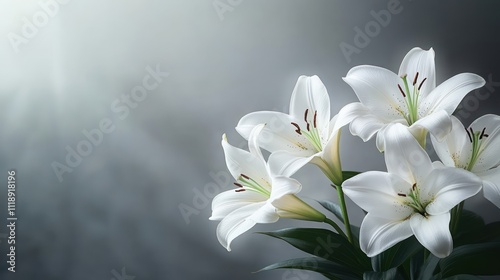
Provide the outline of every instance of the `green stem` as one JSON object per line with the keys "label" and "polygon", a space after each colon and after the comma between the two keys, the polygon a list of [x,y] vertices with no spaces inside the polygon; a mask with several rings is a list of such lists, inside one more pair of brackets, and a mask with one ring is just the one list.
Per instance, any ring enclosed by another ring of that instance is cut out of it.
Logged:
{"label": "green stem", "polygon": [[345,200],[345,197],[341,186],[336,186],[337,191],[343,218],[347,236],[347,238],[351,244],[354,244],[353,241],[351,229]]}
{"label": "green stem", "polygon": [[332,220],[328,218],[325,218],[324,222],[330,225],[341,235],[346,238],[347,238],[347,237],[340,227]]}
{"label": "green stem", "polygon": [[452,211],[451,224],[451,230],[452,234],[455,234],[458,229],[459,223],[463,208],[464,204],[464,201],[461,202],[461,203],[454,207]]}

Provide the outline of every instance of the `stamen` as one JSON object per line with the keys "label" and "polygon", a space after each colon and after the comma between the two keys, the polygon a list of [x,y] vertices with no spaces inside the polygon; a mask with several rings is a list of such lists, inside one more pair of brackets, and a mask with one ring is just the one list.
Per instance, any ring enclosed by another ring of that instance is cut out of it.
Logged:
{"label": "stamen", "polygon": [[469,139],[472,144],[473,140],[472,137],[470,133],[467,129],[465,129],[469,138]]}
{"label": "stamen", "polygon": [[418,87],[418,90],[420,90],[422,86],[427,79],[428,78],[424,78]]}
{"label": "stamen", "polygon": [[[485,129],[487,128],[483,128],[483,129],[479,138],[480,139],[481,139],[486,135],[488,134],[485,134]],[[488,137],[487,135],[486,137]]]}
{"label": "stamen", "polygon": [[235,192],[241,192],[245,191],[245,189],[235,189]]}
{"label": "stamen", "polygon": [[413,86],[415,86],[416,83],[419,75],[419,72],[417,72],[414,78],[413,82]]}
{"label": "stamen", "polygon": [[416,187],[416,183],[414,183],[412,187],[412,190],[415,191]]}
{"label": "stamen", "polygon": [[398,193],[398,196],[405,197],[406,197],[406,194],[400,193]]}
{"label": "stamen", "polygon": [[309,130],[310,132],[310,125],[311,124],[307,123],[307,128],[306,126],[308,132]]}
{"label": "stamen", "polygon": [[404,98],[406,97],[406,96],[403,90],[399,84],[398,83],[398,87]]}
{"label": "stamen", "polygon": [[402,76],[401,74],[401,78],[404,80],[405,78],[406,80],[407,74],[404,74]]}
{"label": "stamen", "polygon": [[313,122],[314,126],[315,129],[317,127],[316,123],[317,115],[317,111],[315,111],[314,116]]}
{"label": "stamen", "polygon": [[474,135],[474,131],[473,131],[472,127],[469,127],[471,134],[472,135]]}
{"label": "stamen", "polygon": [[293,122],[291,122],[292,125],[296,127],[296,128],[295,132],[299,134],[299,135],[303,134],[301,132],[300,126],[297,124]]}
{"label": "stamen", "polygon": [[250,177],[248,177],[248,176],[244,174],[240,174],[240,176],[246,179],[250,179]]}
{"label": "stamen", "polygon": [[308,122],[307,118],[308,112],[309,109],[306,109],[304,117],[305,122],[307,123]]}
{"label": "stamen", "polygon": [[234,183],[233,184],[240,188],[243,188],[243,185],[236,182]]}
{"label": "stamen", "polygon": [[489,137],[489,135],[487,134],[483,134],[483,137]]}

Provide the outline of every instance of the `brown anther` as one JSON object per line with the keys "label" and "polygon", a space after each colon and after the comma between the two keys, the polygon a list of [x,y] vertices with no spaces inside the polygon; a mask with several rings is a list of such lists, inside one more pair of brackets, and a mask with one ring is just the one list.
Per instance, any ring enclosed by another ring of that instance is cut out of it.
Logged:
{"label": "brown anther", "polygon": [[416,183],[414,183],[412,187],[412,190],[415,191],[416,187]]}
{"label": "brown anther", "polygon": [[469,138],[469,139],[472,144],[473,140],[472,137],[470,133],[467,129],[465,129]]}
{"label": "brown anther", "polygon": [[232,184],[234,184],[234,185],[240,188],[243,188],[243,185],[236,182]]}
{"label": "brown anther", "polygon": [[427,79],[428,78],[424,78],[420,84],[419,83],[418,90],[420,91],[421,88],[424,83]]}
{"label": "brown anther", "polygon": [[406,194],[400,193],[398,193],[398,196],[405,197],[406,197]]}
{"label": "brown anther", "polygon": [[[487,128],[483,128],[483,129],[479,138],[479,139],[483,139],[481,138],[485,137],[485,135],[488,135],[486,134],[485,133],[485,129]],[[486,138],[487,137],[489,136],[486,136]]]}
{"label": "brown anther", "polygon": [[313,123],[315,129],[317,127],[316,123],[317,117],[317,111],[315,111],[314,116]]}
{"label": "brown anther", "polygon": [[308,122],[307,118],[308,112],[309,109],[307,109],[305,110],[304,119],[306,123]]}
{"label": "brown anther", "polygon": [[307,128],[306,126],[307,131],[310,131],[310,125],[311,124],[307,123]]}
{"label": "brown anther", "polygon": [[293,122],[291,122],[292,125],[296,127],[296,128],[295,132],[299,134],[300,136],[301,134],[300,126],[297,124]]}
{"label": "brown anther", "polygon": [[399,84],[398,83],[398,87],[404,98],[406,97],[406,96],[403,90]]}
{"label": "brown anther", "polygon": [[417,72],[414,78],[413,83],[413,87],[416,83],[418,78],[419,72]]}
{"label": "brown anther", "polygon": [[474,131],[473,131],[472,127],[469,127],[469,129],[471,133],[471,135],[474,135]]}
{"label": "brown anther", "polygon": [[245,191],[245,189],[236,189],[235,192],[241,192]]}
{"label": "brown anther", "polygon": [[248,176],[244,174],[240,174],[240,176],[246,179],[250,179],[250,177],[248,177]]}

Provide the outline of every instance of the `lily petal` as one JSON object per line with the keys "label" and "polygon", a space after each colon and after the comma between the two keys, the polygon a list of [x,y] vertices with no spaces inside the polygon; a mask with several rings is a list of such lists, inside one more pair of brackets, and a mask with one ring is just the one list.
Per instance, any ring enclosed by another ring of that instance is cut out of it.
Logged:
{"label": "lily petal", "polygon": [[485,80],[481,77],[475,74],[469,73],[461,73],[450,78],[438,86],[423,99],[419,107],[419,113],[422,115],[427,115],[440,110],[444,110],[451,115],[465,96],[471,91],[485,85]]}
{"label": "lily petal", "polygon": [[261,111],[248,114],[241,118],[236,128],[237,132],[246,139],[248,139],[253,128],[257,125],[265,123],[266,124],[261,133],[259,139],[259,145],[266,150],[273,152],[281,150],[285,150],[294,153],[301,153],[308,152],[309,154],[313,154],[314,147],[303,135],[299,135],[295,130],[298,129],[291,123],[299,123],[302,121],[283,113],[267,111]]}
{"label": "lily petal", "polygon": [[433,200],[426,206],[426,212],[432,215],[439,215],[449,211],[460,202],[478,193],[481,189],[481,181],[477,176],[472,173],[459,168],[447,167],[433,170],[421,185],[419,185],[421,198],[424,203]]}
{"label": "lily petal", "polygon": [[341,134],[340,130],[338,130],[333,132],[325,146],[322,152],[321,157],[327,164],[329,166],[334,169],[332,171],[336,177],[341,177],[342,175],[340,155],[340,138]]}
{"label": "lily petal", "polygon": [[413,234],[408,220],[396,221],[382,217],[372,215],[370,212],[365,217],[361,225],[360,232],[360,248],[366,253],[368,257],[372,257],[388,249],[403,240],[409,237]]}
{"label": "lily petal", "polygon": [[472,149],[470,140],[468,137],[464,127],[462,123],[455,116],[451,116],[452,125],[452,129],[444,141],[439,141],[431,134],[431,139],[433,147],[441,161],[447,166],[456,167],[465,167],[467,164],[471,154],[471,149]]}
{"label": "lily petal", "polygon": [[269,170],[273,177],[274,176],[281,175],[289,177],[291,176],[301,168],[312,160],[316,155],[308,156],[310,155],[305,153],[299,154],[294,154],[287,151],[278,151],[271,154],[268,161]]}
{"label": "lily petal", "polygon": [[430,132],[439,141],[443,141],[452,129],[452,123],[449,114],[442,110],[433,113],[422,118],[415,122],[409,129],[415,137],[419,137],[421,135],[425,135],[425,131]]}
{"label": "lily petal", "polygon": [[262,185],[265,185],[263,180],[270,181],[267,175],[267,171],[266,166],[262,160],[255,155],[247,151],[240,149],[229,144],[224,133],[222,141],[222,144],[228,169],[234,178],[237,179],[244,172],[248,176],[257,180],[259,180]]}
{"label": "lily petal", "polygon": [[364,210],[375,216],[391,219],[403,220],[408,217],[414,212],[412,208],[408,206],[404,203],[404,197],[397,194],[406,194],[412,185],[396,175],[384,172],[376,171],[369,171],[358,175],[345,181],[342,185],[344,192],[350,199]]}
{"label": "lily petal", "polygon": [[385,141],[385,160],[388,172],[392,174],[397,174],[411,184],[422,182],[432,170],[432,163],[428,155],[418,143],[406,127],[401,124],[391,124],[385,131],[384,135]]}
{"label": "lily petal", "polygon": [[352,122],[355,118],[369,114],[370,114],[370,109],[361,103],[359,102],[354,102],[346,105],[339,111],[337,119],[334,125],[333,130],[338,130],[344,126]]}
{"label": "lily petal", "polygon": [[401,79],[394,73],[386,69],[379,67],[367,65],[363,65],[352,68],[343,79],[347,83],[352,87],[362,104],[369,108],[373,114],[378,116],[385,120],[387,123],[395,119],[404,118],[401,112],[407,111],[403,95],[400,92],[397,86]]}
{"label": "lily petal", "polygon": [[297,180],[283,176],[277,176],[273,178],[272,185],[273,186],[270,198],[270,201],[273,201],[279,199],[284,196],[290,194],[295,194],[301,191],[302,187],[300,183]]}
{"label": "lily petal", "polygon": [[381,118],[372,114],[368,114],[363,116],[358,117],[353,120],[350,125],[350,131],[353,136],[358,136],[365,142],[369,140],[378,132],[387,125]]}
{"label": "lily petal", "polygon": [[[317,122],[317,126],[321,132],[328,132],[327,128],[330,120],[330,101],[326,87],[324,85],[317,75],[312,77],[304,76],[300,76],[292,93],[290,105],[290,115],[297,119],[304,120],[306,110],[308,110],[308,120],[313,123],[314,114],[317,112],[316,120]],[[326,137],[328,135],[322,135],[322,137]]]}
{"label": "lily petal", "polygon": [[500,209],[500,167],[498,167],[493,169],[477,174],[483,181],[483,193],[484,197],[494,204],[496,206]]}
{"label": "lily petal", "polygon": [[272,202],[273,206],[275,206],[280,217],[285,218],[297,219],[302,220],[322,222],[326,221],[325,220],[325,215],[315,209],[294,195],[286,195]]}
{"label": "lily petal", "polygon": [[268,198],[261,194],[257,192],[249,191],[239,192],[235,192],[235,190],[229,190],[219,194],[213,199],[212,204],[212,216],[208,219],[213,220],[221,220],[236,209],[241,208],[247,205],[259,202],[265,202]]}
{"label": "lily petal", "polygon": [[450,213],[448,212],[440,215],[432,215],[425,217],[419,214],[414,214],[410,219],[411,228],[418,241],[434,255],[439,258],[443,258],[449,255],[453,248],[453,240],[449,229],[450,217]]}
{"label": "lily petal", "polygon": [[261,159],[263,165],[267,164],[262,154],[259,144],[259,137],[262,130],[265,126],[265,124],[261,124],[254,127],[251,132],[248,139],[248,144],[249,152],[259,159]]}
{"label": "lily petal", "polygon": [[435,64],[434,60],[435,54],[433,49],[431,48],[427,51],[423,50],[417,47],[409,51],[403,60],[399,70],[399,76],[406,75],[410,84],[416,75],[417,71],[419,74],[419,78],[416,84],[417,87],[425,77],[427,79],[422,86],[420,93],[423,97],[429,94],[435,87]]}
{"label": "lily petal", "polygon": [[250,216],[256,211],[266,204],[266,202],[261,202],[247,205],[232,212],[223,219],[219,224],[217,228],[217,237],[221,245],[231,252],[230,246],[231,242],[237,237],[252,228],[256,223],[254,220],[246,219]]}
{"label": "lily petal", "polygon": [[481,131],[485,128],[485,134],[489,136],[482,138],[481,147],[477,161],[473,167],[472,171],[477,172],[487,170],[496,167],[500,165],[500,116],[495,115],[491,114],[487,114],[479,118],[472,123],[470,127],[475,131]]}

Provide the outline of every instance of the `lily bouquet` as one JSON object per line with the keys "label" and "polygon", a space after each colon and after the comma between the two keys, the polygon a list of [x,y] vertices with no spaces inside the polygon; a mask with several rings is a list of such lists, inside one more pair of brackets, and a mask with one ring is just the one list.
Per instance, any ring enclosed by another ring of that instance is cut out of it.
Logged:
{"label": "lily bouquet", "polygon": [[[265,111],[251,113],[242,117],[235,129],[248,141],[248,151],[232,146],[223,134],[222,144],[228,169],[234,178],[235,188],[221,193],[213,199],[211,220],[220,220],[217,230],[217,239],[229,251],[232,240],[258,224],[272,223],[281,218],[297,219],[330,224],[332,230],[321,228],[289,228],[264,234],[284,241],[309,254],[304,258],[285,260],[262,269],[290,268],[315,271],[330,279],[481,279],[474,275],[500,275],[500,221],[486,224],[480,216],[463,208],[465,200],[480,193],[495,206],[500,207],[500,116],[484,115],[465,128],[453,114],[460,102],[470,91],[483,86],[486,82],[480,76],[469,73],[458,74],[436,87],[434,51],[414,48],[405,57],[397,74],[380,67],[363,65],[352,68],[344,79],[352,88],[360,101],[345,105],[332,119],[330,115],[330,100],[326,88],[317,76],[299,78],[292,93],[289,114]],[[376,146],[384,155],[387,172],[375,171],[359,172],[342,170],[340,155],[340,130],[347,124],[352,135],[367,141],[376,136]],[[326,200],[317,202],[342,222],[335,222],[300,198],[301,184],[291,177],[308,162],[316,165],[331,182],[335,202]],[[345,195],[367,213],[359,227],[350,224]],[[425,148],[431,144],[440,160],[432,162]],[[271,152],[267,160],[262,155],[261,148]]]}

